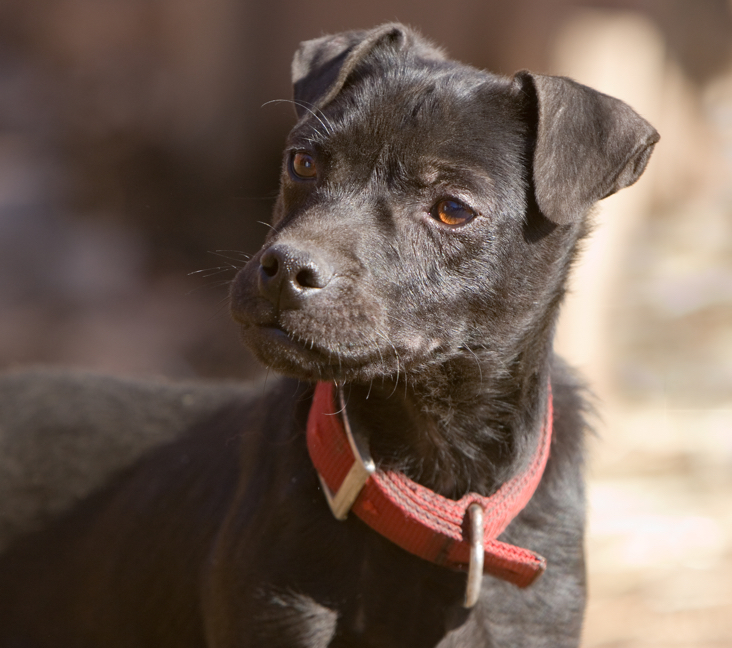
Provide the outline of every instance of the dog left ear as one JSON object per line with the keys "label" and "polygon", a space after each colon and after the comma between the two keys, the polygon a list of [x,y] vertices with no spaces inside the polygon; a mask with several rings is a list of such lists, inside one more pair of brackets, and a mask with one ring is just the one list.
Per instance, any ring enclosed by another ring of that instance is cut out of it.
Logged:
{"label": "dog left ear", "polygon": [[580,220],[594,203],[634,183],[644,171],[653,149],[659,138],[657,131],[625,103],[566,78],[519,72],[514,79],[536,99],[536,139],[533,160],[533,178],[536,201],[543,214],[556,224],[566,224]]}
{"label": "dog left ear", "polygon": [[323,108],[340,92],[355,69],[368,55],[381,48],[391,48],[396,52],[412,48],[419,57],[427,59],[443,59],[443,53],[403,25],[396,23],[389,23],[367,31],[351,31],[302,42],[292,61],[292,79],[298,119],[308,112],[308,108]]}
{"label": "dog left ear", "polygon": [[379,44],[390,44],[397,48],[402,47],[406,39],[405,29],[401,25],[388,24],[369,31],[351,31],[302,42],[295,55],[292,64],[292,78],[294,89],[295,108],[299,119],[308,112],[306,108],[323,107],[337,95],[358,63]]}

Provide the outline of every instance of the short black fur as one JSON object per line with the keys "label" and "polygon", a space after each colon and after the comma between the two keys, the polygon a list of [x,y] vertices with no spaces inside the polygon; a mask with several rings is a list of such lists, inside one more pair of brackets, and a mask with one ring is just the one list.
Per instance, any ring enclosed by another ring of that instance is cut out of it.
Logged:
{"label": "short black fur", "polygon": [[[566,79],[522,73],[505,79],[453,62],[412,31],[393,23],[373,30],[324,37],[302,44],[292,65],[298,121],[286,143],[280,192],[268,240],[231,284],[231,306],[246,344],[271,368],[288,376],[263,392],[199,391],[187,423],[162,417],[176,397],[133,398],[131,394],[158,388],[116,384],[117,398],[167,430],[156,448],[110,472],[110,482],[44,528],[17,536],[0,561],[0,646],[139,647],[149,646],[278,647],[578,646],[584,606],[583,400],[576,380],[551,350],[554,327],[578,240],[586,234],[591,204],[638,179],[658,138],[653,128],[622,103]],[[405,553],[352,516],[340,523],[330,514],[305,446],[304,432],[314,381],[334,381],[344,387],[350,421],[367,437],[379,465],[400,470],[444,496],[457,498],[472,490],[487,496],[523,467],[536,446],[551,387],[554,397],[554,434],[550,458],[538,491],[501,538],[546,556],[549,569],[526,591],[486,575],[476,608],[462,608],[466,576]],[[16,399],[4,412],[6,428],[37,429],[39,421],[22,419]],[[48,405],[61,378],[39,375],[29,381]],[[89,427],[114,425],[130,436],[125,415],[112,423],[100,415]],[[83,377],[80,400],[96,398],[97,382]],[[0,386],[10,392],[29,377],[8,376]],[[51,407],[39,418],[46,427],[63,418]]]}

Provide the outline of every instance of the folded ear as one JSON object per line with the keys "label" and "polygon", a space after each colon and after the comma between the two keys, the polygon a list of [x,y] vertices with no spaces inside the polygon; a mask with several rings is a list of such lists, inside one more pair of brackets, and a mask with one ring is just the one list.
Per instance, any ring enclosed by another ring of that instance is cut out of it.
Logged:
{"label": "folded ear", "polygon": [[442,53],[427,43],[414,33],[402,25],[391,22],[368,31],[351,31],[302,42],[292,61],[292,77],[297,116],[301,117],[315,106],[322,108],[332,100],[341,90],[354,69],[370,54],[377,50],[390,48],[395,52],[416,48],[418,54],[424,58],[439,59],[443,58]]}
{"label": "folded ear", "polygon": [[581,219],[593,203],[635,182],[643,172],[659,136],[655,129],[623,102],[563,77],[544,76],[520,71],[515,78],[535,100],[536,122],[536,140],[533,158],[533,180],[536,201],[543,214],[556,224],[566,224]]}

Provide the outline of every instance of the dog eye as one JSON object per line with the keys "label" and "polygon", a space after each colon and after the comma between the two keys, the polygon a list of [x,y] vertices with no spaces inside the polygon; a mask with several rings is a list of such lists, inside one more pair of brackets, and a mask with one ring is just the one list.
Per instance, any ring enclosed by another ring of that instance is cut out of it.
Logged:
{"label": "dog eye", "polygon": [[432,212],[433,217],[445,224],[453,227],[465,225],[477,215],[472,209],[461,203],[455,200],[449,199],[443,199],[434,205]]}
{"label": "dog eye", "polygon": [[290,168],[292,173],[299,179],[314,179],[317,175],[317,168],[313,156],[303,151],[297,151],[292,154],[290,161]]}

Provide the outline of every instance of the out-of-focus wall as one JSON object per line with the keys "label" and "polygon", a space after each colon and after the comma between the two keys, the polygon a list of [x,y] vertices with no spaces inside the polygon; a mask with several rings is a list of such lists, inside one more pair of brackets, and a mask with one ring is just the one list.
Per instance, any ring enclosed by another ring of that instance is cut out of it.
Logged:
{"label": "out-of-focus wall", "polygon": [[294,116],[289,105],[263,103],[290,97],[289,62],[299,40],[396,19],[417,27],[460,60],[508,75],[521,68],[568,75],[627,101],[657,126],[663,137],[639,185],[605,201],[596,216],[597,227],[578,266],[558,334],[558,348],[586,373],[598,396],[600,438],[591,444],[590,604],[585,646],[732,646],[732,342],[732,3],[727,0],[455,0],[451,3],[373,0],[368,3],[216,0],[10,0],[0,5],[0,367],[36,362],[73,364],[116,373],[248,377],[259,371],[239,345],[226,311],[225,284],[261,241],[277,187],[281,144]]}
{"label": "out-of-focus wall", "polygon": [[636,11],[576,9],[556,35],[551,67],[630,103],[656,125],[663,136],[645,177],[636,186],[604,201],[598,211],[596,229],[573,276],[574,292],[566,304],[557,340],[560,351],[582,369],[599,397],[601,439],[591,445],[589,564],[591,592],[585,645],[632,645],[695,646],[732,645],[732,588],[728,584],[732,569],[732,394],[732,106],[730,69],[719,68],[717,75],[695,77],[675,59],[662,24]]}

